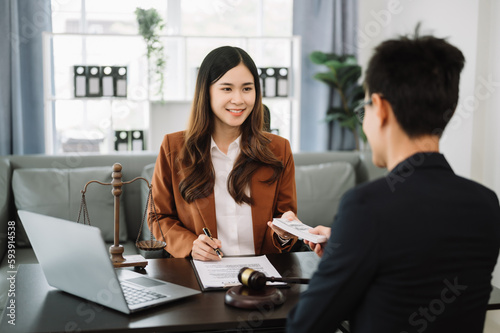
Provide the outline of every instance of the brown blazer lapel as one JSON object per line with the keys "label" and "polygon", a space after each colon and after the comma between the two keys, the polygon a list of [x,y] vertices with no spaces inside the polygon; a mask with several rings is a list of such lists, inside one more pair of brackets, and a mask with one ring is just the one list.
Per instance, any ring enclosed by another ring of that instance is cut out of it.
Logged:
{"label": "brown blazer lapel", "polygon": [[273,173],[272,169],[268,167],[262,167],[257,170],[252,178],[251,187],[251,196],[253,200],[253,205],[251,206],[252,214],[255,249],[256,253],[260,253],[268,226],[267,225],[268,220],[272,222],[275,203],[276,201],[278,181],[268,185],[265,181],[271,177]]}
{"label": "brown blazer lapel", "polygon": [[214,191],[208,197],[202,198],[195,201],[199,213],[203,221],[199,221],[204,224],[200,228],[200,229],[204,227],[208,228],[211,232],[213,237],[217,239],[217,235],[215,206]]}

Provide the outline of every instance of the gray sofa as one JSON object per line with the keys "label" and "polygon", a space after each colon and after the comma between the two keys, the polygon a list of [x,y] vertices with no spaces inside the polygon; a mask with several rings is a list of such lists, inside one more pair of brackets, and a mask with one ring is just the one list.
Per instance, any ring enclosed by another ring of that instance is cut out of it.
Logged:
{"label": "gray sofa", "polygon": [[[111,181],[112,165],[117,162],[122,164],[123,181],[128,181],[140,175],[150,180],[154,169],[156,154],[148,153],[135,153],[133,154],[99,155],[72,155],[50,156],[42,155],[8,156],[0,156],[0,310],[5,305],[8,288],[7,271],[13,270],[8,268],[8,254],[9,238],[6,231],[10,221],[16,221],[16,243],[10,259],[14,258],[16,266],[25,263],[37,263],[36,258],[17,216],[17,209],[23,209],[70,220],[77,221],[81,197],[80,191],[88,180]],[[369,153],[349,152],[326,152],[322,153],[294,153],[298,203],[298,216],[304,222],[313,226],[320,224],[330,225],[336,213],[339,201],[344,192],[360,183],[382,176],[385,171],[376,168],[372,165]],[[121,198],[120,229],[120,242],[125,248],[125,254],[134,254],[139,252],[135,245],[145,207],[148,190],[145,182],[139,181],[124,186]],[[87,190],[86,198],[91,224],[100,227],[106,242],[112,243],[113,198],[110,187],[92,183]],[[149,232],[146,227],[142,229],[141,238],[149,238]],[[146,257],[153,256],[142,253]]]}

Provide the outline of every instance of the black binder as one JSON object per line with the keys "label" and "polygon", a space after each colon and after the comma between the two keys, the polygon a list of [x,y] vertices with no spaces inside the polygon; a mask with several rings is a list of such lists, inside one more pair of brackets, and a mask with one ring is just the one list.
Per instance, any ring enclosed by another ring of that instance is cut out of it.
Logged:
{"label": "black binder", "polygon": [[101,71],[99,66],[88,66],[87,69],[87,97],[98,97],[102,96],[101,83]]}

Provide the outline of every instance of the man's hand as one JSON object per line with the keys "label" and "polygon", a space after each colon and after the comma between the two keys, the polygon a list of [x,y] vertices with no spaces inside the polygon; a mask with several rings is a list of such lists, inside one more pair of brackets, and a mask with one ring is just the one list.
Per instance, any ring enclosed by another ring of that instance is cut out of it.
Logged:
{"label": "man's hand", "polygon": [[204,234],[200,234],[199,236],[193,243],[191,255],[194,259],[204,261],[219,261],[221,260],[217,254],[214,249],[221,247],[221,241],[215,238],[211,239]]}
{"label": "man's hand", "polygon": [[[306,240],[304,240],[304,243],[310,247],[319,257],[323,257],[322,256],[324,252],[324,248],[326,247],[327,242],[319,244],[314,243]],[[323,226],[317,226],[317,227],[310,229],[309,230],[310,233],[318,235],[323,235],[327,237],[327,239],[329,239],[331,234],[331,228]]]}

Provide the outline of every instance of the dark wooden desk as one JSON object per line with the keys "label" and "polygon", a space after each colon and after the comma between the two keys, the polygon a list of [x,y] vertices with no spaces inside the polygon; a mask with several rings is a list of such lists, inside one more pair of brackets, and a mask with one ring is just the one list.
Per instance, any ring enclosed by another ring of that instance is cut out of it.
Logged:
{"label": "dark wooden desk", "polygon": [[[57,290],[48,285],[39,265],[20,265],[16,278],[15,315],[15,326],[9,325],[6,308],[1,318],[0,332],[84,332],[88,331],[101,332],[106,331],[119,332],[123,331],[160,332],[217,331],[232,330],[246,332],[282,332],[285,324],[287,314],[298,301],[300,293],[308,287],[297,285],[282,289],[287,299],[285,304],[271,309],[253,310],[244,310],[225,305],[224,301],[225,291],[210,291],[129,316]],[[189,260],[185,259],[150,259],[145,272],[148,276],[199,290],[199,286]],[[271,262],[283,276],[298,276],[308,278],[315,269],[319,260],[313,252],[300,252],[289,254],[271,255],[267,256]]]}
{"label": "dark wooden desk", "polygon": [[[98,332],[109,331],[116,332],[129,331],[152,332],[223,331],[258,332],[282,332],[288,313],[298,301],[300,293],[305,290],[307,286],[295,285],[282,290],[287,298],[286,303],[276,308],[257,310],[244,310],[230,307],[224,304],[225,291],[215,291],[207,292],[155,308],[131,315],[126,315],[54,289],[48,285],[39,265],[21,265],[16,276],[15,319],[16,326],[9,325],[7,314],[9,310],[5,309],[0,322],[0,332]],[[199,286],[189,261],[185,259],[150,259],[145,273],[149,276],[199,290]],[[291,276],[310,277],[319,260],[313,252],[301,252],[292,254],[268,255],[269,259],[283,276]],[[487,310],[500,309],[500,290],[494,287]]]}

